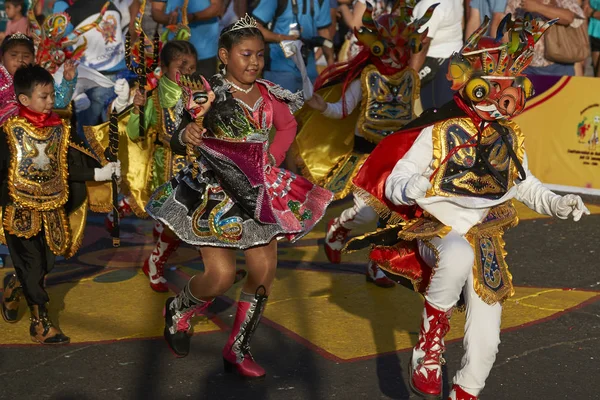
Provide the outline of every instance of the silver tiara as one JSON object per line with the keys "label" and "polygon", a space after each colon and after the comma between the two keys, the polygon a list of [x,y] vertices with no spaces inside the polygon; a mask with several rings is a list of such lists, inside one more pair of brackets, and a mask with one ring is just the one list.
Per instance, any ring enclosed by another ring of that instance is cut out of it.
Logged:
{"label": "silver tiara", "polygon": [[242,29],[254,28],[258,28],[257,21],[249,15],[247,13],[244,17],[235,22],[231,29],[230,28],[229,32]]}
{"label": "silver tiara", "polygon": [[17,32],[11,35],[9,40],[13,40],[18,39],[31,41],[32,39],[26,35],[20,32]]}

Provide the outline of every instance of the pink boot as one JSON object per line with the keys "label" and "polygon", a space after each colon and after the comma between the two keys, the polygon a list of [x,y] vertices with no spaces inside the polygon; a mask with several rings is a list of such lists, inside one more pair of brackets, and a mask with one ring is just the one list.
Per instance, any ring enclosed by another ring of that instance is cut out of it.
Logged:
{"label": "pink boot", "polygon": [[150,286],[154,291],[161,292],[166,292],[169,290],[166,279],[164,277],[164,265],[170,256],[179,246],[181,242],[178,238],[167,236],[163,230],[159,237],[154,250],[144,264],[143,269],[144,274],[150,278]]}
{"label": "pink boot", "polygon": [[192,332],[191,319],[195,316],[205,311],[212,301],[203,301],[196,298],[190,293],[189,282],[176,297],[171,297],[167,299],[163,313],[165,320],[164,337],[171,351],[178,357],[185,357],[189,352]]}
{"label": "pink boot", "polygon": [[226,372],[235,372],[242,377],[250,379],[261,378],[265,376],[265,370],[255,362],[250,350],[250,343],[252,336],[258,325],[267,300],[264,286],[259,286],[255,295],[248,294],[242,291],[237,306],[237,311],[231,333],[227,343],[223,350],[224,367]]}

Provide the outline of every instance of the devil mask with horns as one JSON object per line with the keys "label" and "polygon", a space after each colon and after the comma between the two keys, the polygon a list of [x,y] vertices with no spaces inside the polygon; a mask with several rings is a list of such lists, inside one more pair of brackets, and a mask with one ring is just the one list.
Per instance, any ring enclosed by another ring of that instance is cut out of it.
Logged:
{"label": "devil mask with horns", "polygon": [[184,107],[194,120],[204,116],[209,109],[212,103],[215,99],[215,95],[210,85],[203,76],[199,74],[187,75],[180,75],[179,72],[176,76],[177,83],[182,87],[182,95],[184,102]]}
{"label": "devil mask with horns", "polygon": [[428,22],[438,4],[432,5],[421,18],[411,23],[414,8],[417,2],[416,0],[396,0],[392,9],[391,13],[382,14],[373,20],[373,7],[369,2],[365,3],[367,7],[362,18],[363,26],[354,30],[359,43],[365,48],[369,50],[374,59],[380,61],[383,65],[400,70],[407,66],[412,52],[419,52],[422,47],[422,41],[427,37],[428,29],[419,32],[423,25]]}
{"label": "devil mask with horns", "polygon": [[[534,94],[532,83],[523,73],[532,60],[535,43],[539,40],[547,29],[558,20],[544,21],[528,13],[522,18],[513,20],[510,14],[506,15],[499,26],[497,38],[483,36],[487,30],[490,22],[487,16],[482,25],[470,36],[461,50],[453,55],[450,62],[447,77],[452,83],[452,89],[457,90],[464,99],[471,103],[474,110],[483,119],[489,121],[513,117],[521,113],[525,107],[526,100]],[[502,38],[508,33],[509,43],[502,43]]]}

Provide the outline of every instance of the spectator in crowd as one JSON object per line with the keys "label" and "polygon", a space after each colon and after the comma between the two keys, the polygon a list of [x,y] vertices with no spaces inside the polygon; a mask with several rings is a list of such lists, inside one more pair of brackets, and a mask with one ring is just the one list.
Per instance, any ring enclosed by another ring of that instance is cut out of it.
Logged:
{"label": "spectator in crowd", "polygon": [[[225,0],[196,0],[188,3],[188,22],[191,33],[190,41],[194,46],[198,54],[197,72],[207,77],[214,75],[217,71],[217,54],[219,31],[219,18],[224,14]],[[165,25],[170,25],[181,22],[181,10],[184,4],[184,0],[154,0],[152,4],[152,17],[158,23]]]}
{"label": "spectator in crowd", "polygon": [[[146,4],[145,10],[142,11],[142,30],[149,36],[153,35],[156,30],[158,30],[160,35],[161,29],[161,25],[157,23],[153,20],[152,15],[151,7]],[[137,34],[135,31],[135,18],[136,18],[141,6],[141,0],[132,0],[130,8],[130,17],[129,30],[131,33],[131,40],[133,41],[137,40]]]}
{"label": "spectator in crowd", "polygon": [[428,29],[427,40],[423,44],[423,50],[412,57],[410,64],[412,68],[419,72],[421,79],[421,101],[424,110],[434,107],[439,107],[451,100],[454,93],[451,89],[450,81],[446,77],[450,57],[462,48],[463,42],[463,33],[462,24],[464,15],[463,0],[422,0],[416,4],[413,14],[413,19],[418,19],[422,17],[431,5],[439,3],[431,18],[422,29]]}
{"label": "spectator in crowd", "polygon": [[29,30],[29,24],[25,15],[26,13],[26,6],[24,0],[5,0],[5,10],[8,21],[4,33],[0,33],[0,41],[4,39],[7,36],[19,32],[27,35]]}
{"label": "spectator in crowd", "polygon": [[487,16],[491,18],[491,22],[487,35],[495,37],[498,26],[505,14],[505,10],[507,5],[507,0],[470,0],[470,10],[465,29],[465,38],[468,38],[483,22],[484,17]]}
{"label": "spectator in crowd", "polygon": [[6,15],[5,6],[5,2],[4,0],[0,0],[0,35],[1,33],[3,37],[4,35],[4,31],[6,30],[6,26],[8,22],[8,19]]}
{"label": "spectator in crowd", "polygon": [[344,61],[356,55],[360,50],[354,31],[362,26],[362,17],[366,9],[366,3],[369,2],[373,8],[372,14],[373,18],[377,18],[381,13],[385,12],[389,13],[391,12],[394,1],[390,0],[338,0],[339,5],[338,8],[344,23],[349,29],[346,38],[347,44],[343,47],[343,52],[340,56],[339,61]]}
{"label": "spectator in crowd", "polygon": [[[85,66],[99,72],[109,79],[114,81],[126,70],[124,40],[123,31],[129,27],[131,0],[112,0],[99,27],[90,30],[82,35],[88,43],[81,63]],[[64,12],[70,17],[70,23],[67,29],[67,33],[80,26],[87,25],[97,19],[106,0],[57,0],[54,5],[53,13]],[[90,101],[90,106],[86,109],[77,111],[78,133],[83,138],[83,126],[94,126],[106,121],[106,113],[107,103],[113,94],[113,89],[99,86],[88,89],[85,93]]]}
{"label": "spectator in crowd", "polygon": [[236,14],[236,8],[234,0],[224,0],[224,12],[221,18],[219,18],[219,33],[227,26],[233,23],[241,16],[246,14]]}
{"label": "spectator in crowd", "polygon": [[599,58],[600,60],[600,0],[585,0],[583,10],[586,17],[589,18],[589,24],[588,31],[590,40],[592,55],[592,60],[594,72],[594,76],[600,77]]}
{"label": "spectator in crowd", "polygon": [[[582,8],[578,5],[576,0],[508,0],[507,4],[506,13],[510,13],[517,16],[523,16],[524,12],[529,12],[547,19],[552,19],[559,18],[557,24],[577,28],[581,26],[584,22]],[[535,44],[533,60],[530,65],[524,72],[529,75],[552,75],[575,76],[575,68],[574,64],[563,64],[555,63],[545,58],[545,45],[544,40],[540,40]]]}
{"label": "spectator in crowd", "polygon": [[[253,17],[258,20],[260,29],[265,39],[269,44],[269,53],[270,61],[265,73],[265,78],[293,92],[297,92],[302,89],[302,78],[300,72],[292,60],[285,57],[279,43],[285,40],[294,40],[300,37],[305,40],[314,38],[318,36],[331,40],[329,27],[332,23],[330,13],[330,0],[260,0],[252,12]],[[314,81],[318,75],[315,62],[314,45],[306,46],[305,60],[308,76]],[[333,48],[322,46],[328,65],[332,64],[334,60],[333,53]],[[266,28],[270,23],[271,29]]]}

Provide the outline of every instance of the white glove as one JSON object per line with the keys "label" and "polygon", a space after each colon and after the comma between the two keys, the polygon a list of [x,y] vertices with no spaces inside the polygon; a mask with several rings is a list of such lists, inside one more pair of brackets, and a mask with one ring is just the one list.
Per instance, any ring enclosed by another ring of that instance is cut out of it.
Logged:
{"label": "white glove", "polygon": [[120,112],[128,106],[130,95],[130,88],[128,83],[126,79],[117,79],[114,86],[114,91],[117,96],[114,102],[114,106],[113,107],[116,112]]}
{"label": "white glove", "polygon": [[126,79],[120,79],[116,80],[114,87],[114,91],[117,96],[117,98],[120,102],[121,103],[127,103],[129,99],[130,93],[130,88],[128,83]]}
{"label": "white glove", "polygon": [[584,204],[580,196],[570,194],[562,196],[555,205],[553,212],[555,216],[561,219],[567,219],[569,215],[572,215],[574,221],[579,221],[583,215],[590,215],[590,211]]}
{"label": "white glove", "polygon": [[74,98],[75,107],[76,111],[83,111],[87,109],[91,106],[91,102],[88,97],[85,93],[81,93]]}
{"label": "white glove", "polygon": [[425,197],[428,189],[432,186],[430,182],[427,178],[422,175],[418,174],[413,174],[408,180],[404,188],[404,197],[409,200],[416,200]]}
{"label": "white glove", "polygon": [[118,180],[120,179],[121,173],[121,167],[120,160],[116,162],[111,162],[107,164],[101,168],[96,168],[94,172],[94,181],[109,181],[112,179],[112,175],[115,174]]}

